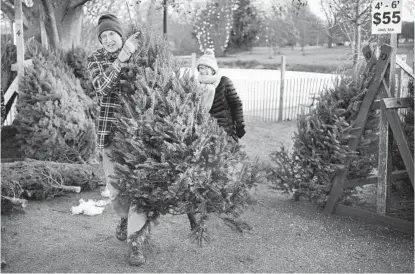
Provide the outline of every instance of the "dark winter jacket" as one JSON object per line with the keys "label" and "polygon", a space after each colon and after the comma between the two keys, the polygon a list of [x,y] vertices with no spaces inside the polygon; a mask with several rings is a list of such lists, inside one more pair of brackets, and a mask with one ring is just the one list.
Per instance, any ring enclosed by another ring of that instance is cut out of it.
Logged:
{"label": "dark winter jacket", "polygon": [[215,96],[213,101],[212,106],[209,112],[212,117],[216,118],[219,125],[222,126],[229,135],[235,138],[242,138],[245,133],[245,126],[243,113],[242,102],[239,97],[235,89],[231,80],[223,75],[215,91]]}

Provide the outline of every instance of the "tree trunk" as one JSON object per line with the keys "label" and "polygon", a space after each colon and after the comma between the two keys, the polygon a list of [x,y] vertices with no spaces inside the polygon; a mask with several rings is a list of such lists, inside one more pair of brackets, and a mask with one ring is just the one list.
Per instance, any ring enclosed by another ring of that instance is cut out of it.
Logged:
{"label": "tree trunk", "polygon": [[355,39],[354,50],[353,61],[353,65],[355,68],[360,58],[361,38],[361,26],[359,21],[360,17],[360,11],[361,9],[360,4],[360,0],[358,0],[356,4],[356,6],[355,13],[356,11],[355,17],[354,28],[355,32],[354,34],[355,36],[354,41]]}
{"label": "tree trunk", "polygon": [[354,49],[353,62],[353,66],[356,66],[360,58],[361,52],[360,53],[361,43],[361,27],[360,25],[356,25],[355,28],[355,40]]}
{"label": "tree trunk", "polygon": [[[44,23],[49,43],[53,49],[62,49],[66,50],[80,45],[83,13],[83,5],[90,0],[68,0],[64,1],[60,0],[41,0],[31,7],[24,6],[24,32],[25,40],[33,37],[40,42],[41,38],[40,25],[40,8],[44,8]],[[11,20],[14,20],[14,11],[7,6],[2,6],[1,10],[7,14]]]}
{"label": "tree trunk", "polygon": [[328,35],[328,48],[333,48],[333,37],[330,35]]}
{"label": "tree trunk", "polygon": [[[67,6],[71,3],[69,1],[47,0],[42,0],[45,16],[45,20],[44,20],[47,37],[51,48],[67,50],[80,45],[83,13],[82,10],[82,5],[75,9],[71,9]],[[31,19],[27,24],[28,28],[26,32],[32,37],[34,37],[40,40],[40,15]]]}
{"label": "tree trunk", "polygon": [[[71,9],[68,7],[69,3],[68,1],[61,1],[55,0],[53,7],[54,7],[53,12],[55,19],[55,25],[52,19],[53,16],[49,16],[47,23],[47,28],[48,37],[54,37],[54,29],[58,31],[59,45],[56,45],[54,41],[52,45],[56,48],[60,48],[64,50],[68,50],[72,48],[80,45],[80,41],[82,24],[82,6],[74,9]],[[50,0],[48,0],[42,0],[46,2]],[[46,12],[49,13],[49,12],[46,8]]]}
{"label": "tree trunk", "polygon": [[[58,49],[62,46],[60,45],[59,32],[57,26],[57,22],[60,22],[56,20],[54,9],[54,5],[52,4],[51,0],[42,0],[43,6],[45,11],[47,24],[45,25],[47,26],[46,30],[50,41],[51,41],[52,45],[51,45],[53,49]],[[35,26],[38,27],[39,25]]]}
{"label": "tree trunk", "polygon": [[305,43],[306,43],[305,38],[305,25],[306,24],[302,23],[301,34],[300,32],[301,36],[301,51],[304,51]]}
{"label": "tree trunk", "polygon": [[[61,46],[63,50],[68,50],[74,47],[80,46],[80,42],[82,27],[83,16],[82,7],[76,8],[78,9],[71,10],[64,15],[61,21],[61,24],[58,24],[58,29],[60,30]],[[93,35],[95,34],[90,34]]]}

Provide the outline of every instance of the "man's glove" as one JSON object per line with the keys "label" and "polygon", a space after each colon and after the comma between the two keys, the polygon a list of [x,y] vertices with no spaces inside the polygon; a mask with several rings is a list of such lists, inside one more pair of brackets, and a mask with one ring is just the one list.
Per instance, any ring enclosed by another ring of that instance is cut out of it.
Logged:
{"label": "man's glove", "polygon": [[245,134],[246,133],[244,127],[246,126],[236,126],[236,134],[238,138],[242,138]]}
{"label": "man's glove", "polygon": [[118,56],[118,59],[123,63],[128,61],[133,53],[138,49],[140,43],[139,39],[140,37],[140,32],[137,32],[132,35],[126,40],[122,49]]}

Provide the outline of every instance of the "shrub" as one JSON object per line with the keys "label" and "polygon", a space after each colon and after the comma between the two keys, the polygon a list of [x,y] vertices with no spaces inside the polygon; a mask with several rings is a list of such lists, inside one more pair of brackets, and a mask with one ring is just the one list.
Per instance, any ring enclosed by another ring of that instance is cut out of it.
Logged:
{"label": "shrub", "polygon": [[[308,114],[298,116],[297,130],[293,139],[294,143],[292,153],[282,146],[271,154],[272,161],[276,166],[271,171],[269,177],[273,182],[273,188],[288,193],[294,192],[296,198],[303,196],[324,207],[332,186],[332,181],[337,172],[344,168],[346,157],[353,157],[348,179],[367,176],[377,165],[377,135],[378,119],[375,111],[370,112],[364,134],[356,152],[352,150],[347,145],[348,141],[352,138],[351,131],[355,119],[358,113],[356,103],[362,100],[366,92],[349,83],[348,78],[343,78],[334,89],[326,90]],[[350,194],[349,189],[345,194]]]}
{"label": "shrub", "polygon": [[74,76],[70,67],[63,62],[63,53],[50,53],[35,41],[31,41],[26,47],[33,62],[33,66],[25,69],[25,74],[20,83],[20,95],[16,105],[18,113],[14,123],[18,132],[16,136],[26,157],[42,160],[61,162],[80,163],[88,162],[95,154],[96,150],[95,139],[95,127],[90,115],[92,104],[92,100],[85,95],[78,81]]}

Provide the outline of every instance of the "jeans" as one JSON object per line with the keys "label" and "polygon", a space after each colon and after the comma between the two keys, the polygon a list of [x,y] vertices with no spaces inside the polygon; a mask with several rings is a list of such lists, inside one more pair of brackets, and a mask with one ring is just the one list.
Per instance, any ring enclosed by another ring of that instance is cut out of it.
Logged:
{"label": "jeans", "polygon": [[140,230],[144,225],[147,219],[145,213],[139,213],[135,210],[135,206],[131,205],[129,201],[121,198],[120,191],[111,184],[110,181],[111,180],[110,176],[114,175],[114,164],[108,156],[112,149],[110,145],[110,147],[103,149],[102,153],[103,157],[103,169],[105,174],[106,182],[106,187],[109,191],[112,204],[115,211],[120,217],[128,217],[127,233],[127,237]]}

